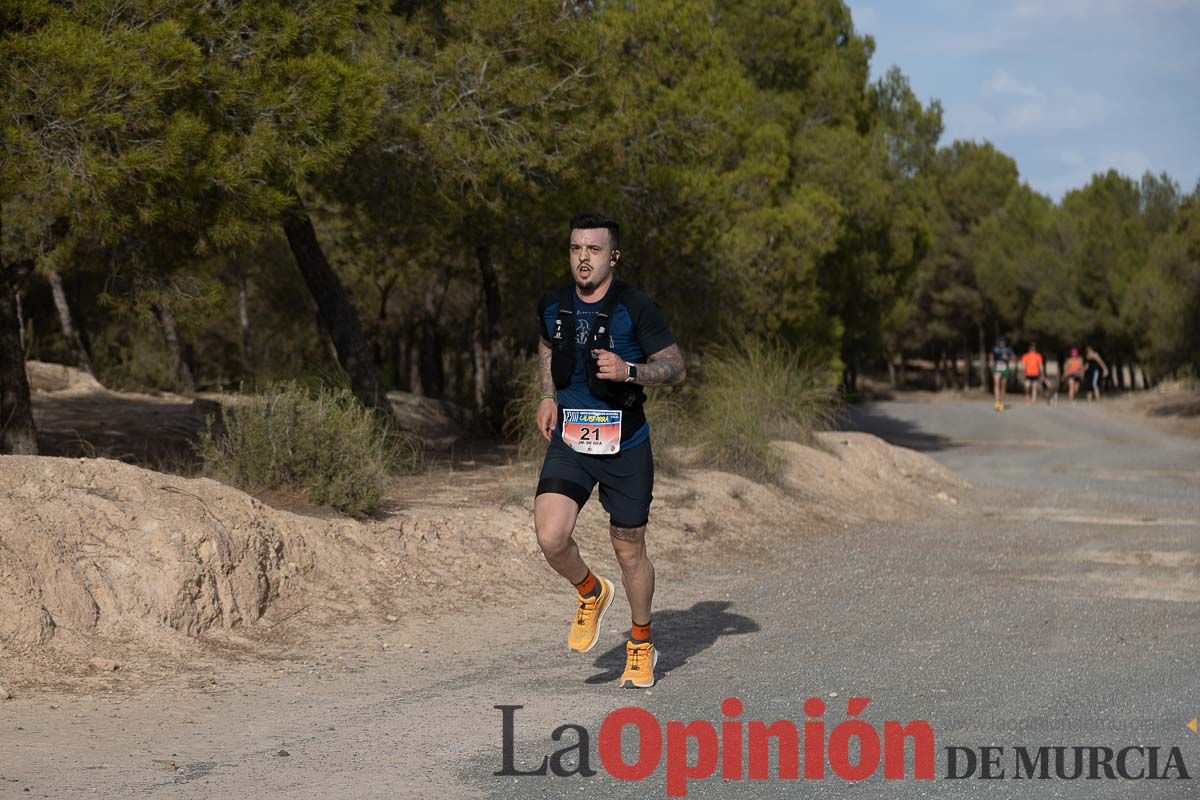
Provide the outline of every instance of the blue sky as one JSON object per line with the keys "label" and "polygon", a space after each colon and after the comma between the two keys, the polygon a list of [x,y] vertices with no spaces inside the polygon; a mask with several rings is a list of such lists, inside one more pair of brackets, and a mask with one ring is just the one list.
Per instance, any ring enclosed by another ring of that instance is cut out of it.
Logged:
{"label": "blue sky", "polygon": [[1200,177],[1200,0],[921,0],[848,0],[858,30],[876,38],[876,52],[871,65],[874,78],[896,64],[908,76],[919,98],[940,98],[944,109],[944,144],[954,139],[988,140],[1016,159],[1023,181],[1058,201],[1068,189],[1084,185],[1092,174],[1112,168],[1137,178],[1146,170],[1166,171],[1188,192]]}

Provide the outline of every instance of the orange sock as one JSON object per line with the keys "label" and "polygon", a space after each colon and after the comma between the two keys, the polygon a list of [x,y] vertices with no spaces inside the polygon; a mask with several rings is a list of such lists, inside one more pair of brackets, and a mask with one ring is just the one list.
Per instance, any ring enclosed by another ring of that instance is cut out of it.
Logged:
{"label": "orange sock", "polygon": [[586,575],[582,581],[574,585],[578,593],[582,597],[588,597],[592,596],[597,592],[598,586],[598,581],[589,569]]}
{"label": "orange sock", "polygon": [[631,626],[631,640],[636,643],[641,643],[651,641],[651,625],[649,622],[643,625],[633,622]]}

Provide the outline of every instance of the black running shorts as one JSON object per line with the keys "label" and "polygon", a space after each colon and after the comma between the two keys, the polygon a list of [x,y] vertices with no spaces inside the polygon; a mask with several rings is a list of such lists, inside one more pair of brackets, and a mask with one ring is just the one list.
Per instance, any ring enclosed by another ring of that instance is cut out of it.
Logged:
{"label": "black running shorts", "polygon": [[649,440],[613,455],[589,455],[576,452],[555,435],[548,447],[535,494],[555,493],[571,497],[581,509],[588,500],[595,485],[600,484],[600,502],[610,517],[611,525],[623,528],[635,528],[647,524],[653,489],[653,458]]}

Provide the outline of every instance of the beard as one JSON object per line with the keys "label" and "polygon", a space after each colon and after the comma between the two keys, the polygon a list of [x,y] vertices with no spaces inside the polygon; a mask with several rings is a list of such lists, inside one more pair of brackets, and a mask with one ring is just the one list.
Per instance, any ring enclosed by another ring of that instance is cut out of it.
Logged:
{"label": "beard", "polygon": [[606,275],[601,276],[596,268],[590,268],[587,276],[583,277],[576,274],[575,278],[577,285],[580,289],[593,289],[597,287],[599,283],[603,281]]}

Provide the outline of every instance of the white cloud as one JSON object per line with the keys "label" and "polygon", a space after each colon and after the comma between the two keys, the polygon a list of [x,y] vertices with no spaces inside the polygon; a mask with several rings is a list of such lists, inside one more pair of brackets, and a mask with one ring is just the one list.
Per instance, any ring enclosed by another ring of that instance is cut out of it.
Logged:
{"label": "white cloud", "polygon": [[1033,86],[1024,85],[1003,69],[998,69],[986,86],[989,91],[996,94],[1028,97],[1041,100],[1045,98],[1043,93]]}
{"label": "white cloud", "polygon": [[1023,84],[1001,68],[983,87],[983,100],[998,118],[1004,132],[1018,134],[1043,134],[1086,129],[1103,120],[1111,111],[1111,103],[1097,91],[1081,92],[1065,87],[1058,87],[1049,94],[1032,85]]}
{"label": "white cloud", "polygon": [[1126,176],[1136,179],[1149,169],[1151,162],[1149,156],[1139,150],[1111,150],[1103,153],[1100,158],[1094,172],[1106,171],[1111,168]]}
{"label": "white cloud", "polygon": [[1050,17],[1058,17],[1093,18],[1099,16],[1108,16],[1131,13],[1136,14],[1148,11],[1174,11],[1195,3],[1195,0],[1017,0],[1011,11],[1016,17],[1024,19],[1042,19]]}
{"label": "white cloud", "polygon": [[1010,109],[1003,115],[1003,126],[1006,131],[1016,133],[1035,132],[1043,130],[1052,124],[1046,113],[1046,106],[1044,102],[1023,104]]}

